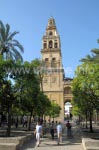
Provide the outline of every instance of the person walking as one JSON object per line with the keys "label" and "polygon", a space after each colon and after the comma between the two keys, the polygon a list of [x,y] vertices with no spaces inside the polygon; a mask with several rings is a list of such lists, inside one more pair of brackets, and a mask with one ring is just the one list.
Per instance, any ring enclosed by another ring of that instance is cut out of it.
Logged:
{"label": "person walking", "polygon": [[66,123],[67,131],[67,136],[70,137],[71,135],[71,125],[69,121]]}
{"label": "person walking", "polygon": [[24,115],[23,118],[23,128],[25,124],[27,129],[27,126],[28,120],[26,115]]}
{"label": "person walking", "polygon": [[62,126],[60,121],[57,126],[57,131],[58,143],[59,146],[60,142],[62,142]]}
{"label": "person walking", "polygon": [[53,140],[54,138],[54,129],[55,131],[54,123],[52,123],[50,130],[50,131],[52,138]]}
{"label": "person walking", "polygon": [[35,130],[37,143],[36,144],[39,148],[40,143],[40,139],[42,132],[42,126],[39,121],[38,123],[37,121],[36,129]]}

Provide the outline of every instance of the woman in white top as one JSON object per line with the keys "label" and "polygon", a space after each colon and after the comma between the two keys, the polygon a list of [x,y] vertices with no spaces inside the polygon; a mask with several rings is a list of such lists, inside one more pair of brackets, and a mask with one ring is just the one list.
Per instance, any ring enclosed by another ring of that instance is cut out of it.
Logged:
{"label": "woman in white top", "polygon": [[58,146],[61,141],[62,143],[62,126],[60,121],[57,126],[57,130],[58,142]]}
{"label": "woman in white top", "polygon": [[41,127],[40,122],[38,122],[36,126],[36,134],[37,146],[39,146],[40,142],[40,137],[42,133],[42,125]]}

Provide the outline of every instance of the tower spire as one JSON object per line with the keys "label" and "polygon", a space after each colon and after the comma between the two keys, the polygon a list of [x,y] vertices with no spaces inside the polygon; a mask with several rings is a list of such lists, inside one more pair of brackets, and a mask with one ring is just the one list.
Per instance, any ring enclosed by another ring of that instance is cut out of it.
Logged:
{"label": "tower spire", "polygon": [[56,27],[56,26],[54,18],[51,17],[48,21],[48,27]]}
{"label": "tower spire", "polygon": [[[41,48],[42,58],[44,60],[48,60],[46,59],[50,60],[48,61],[51,65],[53,59],[53,63],[55,67],[56,64],[56,67],[61,67],[62,65],[61,50],[60,38],[57,32],[57,30],[55,20],[54,18],[49,18],[48,23],[46,28],[46,32],[42,39],[42,50]],[[50,64],[49,66],[51,66]]]}

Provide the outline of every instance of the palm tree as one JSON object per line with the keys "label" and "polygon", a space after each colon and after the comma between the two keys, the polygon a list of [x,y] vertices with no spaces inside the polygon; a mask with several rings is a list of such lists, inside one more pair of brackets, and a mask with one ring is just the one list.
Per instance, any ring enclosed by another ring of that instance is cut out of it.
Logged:
{"label": "palm tree", "polygon": [[23,61],[23,59],[20,53],[21,52],[19,51],[24,52],[23,46],[16,40],[14,38],[15,35],[19,33],[20,32],[16,32],[16,31],[12,33],[10,31],[10,25],[8,24],[4,25],[2,21],[0,21],[0,55],[2,55],[4,59],[12,59],[16,61],[19,60]]}
{"label": "palm tree", "polygon": [[[82,62],[88,62],[95,63],[99,63],[99,49],[97,48],[95,48],[90,51],[93,53],[92,56],[88,55],[84,58],[81,59]],[[99,39],[97,40],[98,42],[99,44]]]}

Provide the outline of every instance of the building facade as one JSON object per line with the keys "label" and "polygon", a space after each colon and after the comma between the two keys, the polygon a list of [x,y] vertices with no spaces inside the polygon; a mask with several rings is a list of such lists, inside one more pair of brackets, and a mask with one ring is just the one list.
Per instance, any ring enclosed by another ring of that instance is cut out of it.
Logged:
{"label": "building facade", "polygon": [[[48,96],[50,100],[58,104],[61,108],[61,112],[59,117],[55,119],[58,120],[63,121],[65,116],[70,114],[70,103],[72,98],[71,87],[71,83],[72,79],[68,78],[65,78],[64,69],[63,70],[62,59],[61,46],[60,37],[57,31],[56,24],[55,25],[55,20],[52,18],[51,17],[48,21],[48,22],[45,33],[43,36],[42,41],[42,47],[41,51],[42,57],[42,61],[44,65],[45,70],[43,78],[43,89],[44,93]],[[66,103],[69,106],[67,107],[66,108]],[[68,108],[67,110],[65,109]]]}

